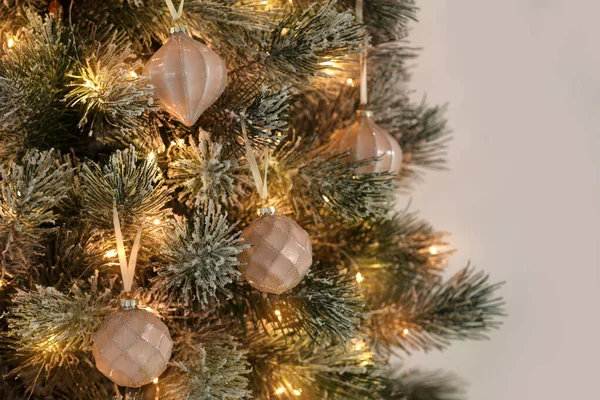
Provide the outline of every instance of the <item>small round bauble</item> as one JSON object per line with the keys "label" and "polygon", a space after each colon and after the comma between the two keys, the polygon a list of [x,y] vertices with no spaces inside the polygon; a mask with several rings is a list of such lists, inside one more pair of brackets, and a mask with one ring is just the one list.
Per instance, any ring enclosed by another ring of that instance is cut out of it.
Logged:
{"label": "small round bauble", "polygon": [[191,38],[184,27],[177,27],[168,41],[151,57],[145,68],[144,75],[149,76],[159,106],[183,123],[189,126],[193,125],[204,111],[213,104],[224,91],[227,81],[227,71],[225,63],[213,50],[201,43]]}
{"label": "small round bauble", "polygon": [[280,294],[296,286],[306,275],[312,263],[312,247],[308,233],[294,221],[284,216],[278,216],[271,213],[266,213],[255,220],[242,232],[242,236],[251,247],[247,249],[238,256],[242,264],[239,268],[242,275],[253,287],[268,293]]}
{"label": "small round bauble", "polygon": [[386,172],[394,174],[398,174],[401,169],[403,156],[401,147],[395,139],[386,131],[374,122],[372,112],[364,110],[359,110],[354,121],[348,128],[335,132],[332,138],[332,148],[339,153],[349,151],[345,161],[350,162],[376,158],[372,164],[363,166],[357,169],[358,173],[375,172]]}
{"label": "small round bauble", "polygon": [[158,318],[146,310],[137,308],[137,303],[133,300],[123,300],[121,304],[121,309],[107,317],[93,338],[93,353],[97,369],[119,386],[136,388],[150,383],[161,374],[166,368],[171,355],[173,343],[167,326]]}

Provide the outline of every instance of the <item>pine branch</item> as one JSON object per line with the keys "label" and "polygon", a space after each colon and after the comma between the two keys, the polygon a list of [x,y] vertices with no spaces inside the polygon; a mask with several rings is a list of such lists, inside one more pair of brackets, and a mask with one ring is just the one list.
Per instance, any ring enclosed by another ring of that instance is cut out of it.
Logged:
{"label": "pine branch", "polygon": [[241,275],[237,269],[239,262],[237,257],[247,246],[240,237],[240,232],[235,230],[236,224],[227,223],[227,215],[211,202],[205,209],[198,209],[192,221],[174,221],[172,225],[173,229],[165,239],[165,243],[161,251],[161,265],[158,269],[158,276],[154,281],[154,286],[160,291],[167,291],[170,296],[180,301],[185,305],[197,302],[203,305],[208,304],[210,297],[215,297],[217,291],[231,298],[232,293],[226,286],[236,280]]}
{"label": "pine branch", "polygon": [[12,372],[17,375],[27,370],[38,368],[42,369],[46,378],[51,377],[53,369],[64,366],[75,368],[79,362],[80,352],[88,349],[91,344],[92,336],[101,320],[109,311],[109,303],[112,296],[109,288],[102,291],[98,288],[97,276],[92,276],[89,281],[89,286],[85,291],[75,283],[68,294],[61,293],[54,288],[37,286],[36,290],[28,291],[18,289],[12,298],[13,304],[5,316],[9,329],[6,338],[13,353],[12,357],[19,362]]}
{"label": "pine branch", "polygon": [[257,79],[247,80],[241,77],[236,77],[216,103],[201,118],[199,123],[204,129],[215,132],[221,137],[228,137],[221,142],[229,152],[233,151],[239,154],[243,148],[241,122],[245,123],[248,136],[254,146],[262,147],[269,146],[277,142],[288,131],[288,111],[290,90],[287,86],[275,87],[266,87],[264,79]]}
{"label": "pine branch", "polygon": [[319,9],[309,8],[302,12],[290,13],[279,21],[276,27],[269,32],[254,40],[253,45],[257,47],[261,57],[251,62],[246,66],[259,68],[259,75],[268,76],[271,80],[285,84],[292,82],[299,84],[307,79],[318,75],[326,67],[323,62],[333,59],[342,59],[348,55],[358,52],[360,46],[364,40],[364,32],[362,28],[354,23],[354,16],[349,12],[338,12],[335,8],[335,2],[328,2]]}
{"label": "pine branch", "polygon": [[388,211],[394,186],[393,177],[383,173],[357,173],[356,170],[362,166],[371,164],[373,160],[345,162],[344,158],[345,154],[336,154],[326,147],[315,147],[316,136],[311,138],[290,138],[283,141],[274,152],[273,159],[274,172],[270,174],[273,198],[278,196],[290,202],[297,216],[310,216],[317,221],[326,209],[339,218],[349,220],[371,218],[383,215]]}
{"label": "pine branch", "polygon": [[280,295],[265,295],[246,284],[239,284],[234,291],[234,296],[227,301],[222,302],[217,315],[238,321],[243,328],[248,325],[255,329],[284,332],[291,338],[311,337],[315,342],[338,340],[346,340],[355,335],[359,328],[360,316],[364,309],[364,304],[356,287],[354,280],[339,272],[320,268],[316,271],[308,274],[298,286]]}
{"label": "pine branch", "polygon": [[490,284],[488,275],[467,267],[444,283],[430,282],[423,282],[410,290],[399,290],[389,296],[384,294],[378,299],[371,296],[370,303],[380,305],[381,308],[371,308],[370,321],[374,341],[385,351],[390,351],[392,346],[397,346],[407,352],[420,349],[425,350],[437,349],[442,350],[448,346],[452,340],[482,340],[487,338],[485,333],[502,325],[498,318],[504,316],[503,301],[496,294],[502,283]]}
{"label": "pine branch", "polygon": [[70,69],[72,61],[70,52],[71,44],[68,38],[68,33],[60,22],[49,16],[44,19],[32,13],[27,12],[28,25],[20,31],[20,38],[11,49],[7,49],[0,55],[0,162],[12,161],[22,155],[23,150],[34,147],[46,149],[63,145],[67,139],[74,139],[68,131],[70,117],[70,113],[61,101],[64,97],[66,82],[64,72]]}
{"label": "pine branch", "polygon": [[365,347],[358,349],[354,346],[329,344],[317,345],[309,338],[301,338],[295,341],[291,341],[283,335],[270,335],[266,334],[250,338],[251,347],[248,356],[252,369],[250,380],[254,397],[267,400],[276,399],[293,399],[301,396],[310,399],[324,399],[355,400],[378,399],[378,391],[381,385],[377,369],[372,366],[372,353]]}
{"label": "pine branch", "polygon": [[14,163],[8,168],[0,166],[0,175],[2,179],[0,183],[0,245],[2,249],[3,261],[3,267],[8,259],[9,264],[14,263],[24,268],[28,267],[34,252],[43,247],[44,239],[54,230],[53,226],[57,217],[53,208],[66,196],[69,186],[69,176],[72,172],[69,160],[62,162],[53,150],[42,152],[35,150],[29,150],[18,164]]}
{"label": "pine branch", "polygon": [[82,182],[81,188],[85,199],[87,217],[98,226],[113,231],[113,219],[112,214],[113,204],[116,204],[123,225],[132,225],[139,227],[142,223],[157,220],[159,224],[149,224],[146,233],[159,229],[169,211],[164,209],[168,198],[167,188],[164,184],[162,172],[153,159],[149,158],[139,159],[135,152],[135,148],[131,147],[123,151],[117,150],[103,166],[92,162],[83,164],[80,178]]}
{"label": "pine branch", "polygon": [[248,380],[247,375],[250,371],[246,355],[247,351],[242,349],[240,344],[223,330],[210,332],[195,332],[185,328],[177,334],[180,339],[172,357],[174,364],[169,370],[161,386],[161,395],[166,399],[200,400],[213,399],[232,400],[250,398],[251,393],[248,389]]}
{"label": "pine branch", "polygon": [[207,132],[201,131],[197,143],[191,135],[188,139],[189,145],[182,141],[171,148],[168,153],[169,159],[168,182],[174,190],[179,189],[178,199],[183,202],[189,207],[195,207],[207,205],[211,201],[217,204],[232,206],[240,204],[241,197],[245,196],[245,187],[248,183],[246,177],[242,172],[236,159],[226,156],[220,143],[211,141]]}
{"label": "pine branch", "polygon": [[464,399],[463,382],[450,374],[447,374],[441,371],[425,372],[417,370],[411,370],[403,372],[398,368],[390,368],[386,375],[386,387],[380,391],[382,400],[460,400]]}
{"label": "pine branch", "polygon": [[141,74],[142,64],[130,47],[126,37],[113,33],[104,38],[95,34],[82,51],[86,58],[76,63],[75,73],[70,75],[71,80],[69,84],[70,90],[65,96],[69,106],[80,108],[81,117],[78,127],[89,129],[89,136],[94,135],[104,140],[115,140],[114,136],[122,136],[131,142],[135,137],[147,142],[146,136],[153,131],[148,128],[148,114],[156,109],[152,102],[153,91],[147,77],[138,76],[136,70]]}

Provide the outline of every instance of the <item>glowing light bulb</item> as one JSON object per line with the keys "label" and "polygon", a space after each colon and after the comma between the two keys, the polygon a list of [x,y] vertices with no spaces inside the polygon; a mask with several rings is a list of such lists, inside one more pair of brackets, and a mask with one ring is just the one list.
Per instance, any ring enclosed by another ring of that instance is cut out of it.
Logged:
{"label": "glowing light bulb", "polygon": [[365,360],[366,361],[362,361],[361,364],[362,366],[366,366],[369,365],[369,362]]}
{"label": "glowing light bulb", "polygon": [[264,0],[259,3],[262,5],[268,5],[268,1]]}
{"label": "glowing light bulb", "polygon": [[185,140],[181,138],[177,140],[177,144],[180,146],[183,146],[185,141],[183,141]]}
{"label": "glowing light bulb", "polygon": [[276,391],[275,393],[278,394],[283,394],[285,392],[285,388],[283,387],[279,387]]}
{"label": "glowing light bulb", "polygon": [[294,388],[293,393],[296,396],[300,396],[302,392],[302,390],[300,389],[295,389]]}
{"label": "glowing light bulb", "polygon": [[154,225],[160,225],[161,221],[158,219],[156,219],[153,221]]}
{"label": "glowing light bulb", "polygon": [[152,382],[155,384],[159,383],[158,382],[158,377],[155,377]]}
{"label": "glowing light bulb", "polygon": [[409,334],[409,329],[405,328],[404,328],[402,332],[405,336]]}
{"label": "glowing light bulb", "polygon": [[129,76],[133,78],[139,77],[138,76],[138,74],[134,71],[129,71]]}
{"label": "glowing light bulb", "polygon": [[328,203],[330,202],[330,199],[325,195],[322,196],[325,202]]}
{"label": "glowing light bulb", "polygon": [[435,246],[431,246],[430,248],[429,246],[429,251],[431,255],[437,255],[439,252],[438,248]]}
{"label": "glowing light bulb", "polygon": [[155,159],[155,155],[154,151],[152,151],[148,154],[147,159],[149,160],[153,160]]}
{"label": "glowing light bulb", "polygon": [[364,279],[363,275],[359,272],[356,275],[356,279],[357,283],[361,283]]}
{"label": "glowing light bulb", "polygon": [[275,315],[280,316],[281,316],[281,312],[279,310],[275,310]]}
{"label": "glowing light bulb", "polygon": [[14,46],[15,42],[15,40],[13,38],[9,38],[7,42],[7,46],[8,48],[12,48]]}
{"label": "glowing light bulb", "polygon": [[353,78],[347,78],[346,83],[348,84],[346,85],[352,86],[354,85],[354,81]]}
{"label": "glowing light bulb", "polygon": [[357,342],[355,346],[355,350],[358,351],[362,350],[364,348],[365,344],[362,340],[358,342]]}
{"label": "glowing light bulb", "polygon": [[94,89],[95,89],[95,86],[93,82],[87,79],[85,79],[85,83],[84,86],[87,87]]}
{"label": "glowing light bulb", "polygon": [[117,256],[118,254],[117,250],[113,249],[111,250],[110,250],[103,256],[106,258],[113,258]]}
{"label": "glowing light bulb", "polygon": [[5,285],[5,281],[2,279],[0,279],[0,288],[4,287]]}
{"label": "glowing light bulb", "polygon": [[293,4],[293,0],[289,0],[287,1],[291,4]]}

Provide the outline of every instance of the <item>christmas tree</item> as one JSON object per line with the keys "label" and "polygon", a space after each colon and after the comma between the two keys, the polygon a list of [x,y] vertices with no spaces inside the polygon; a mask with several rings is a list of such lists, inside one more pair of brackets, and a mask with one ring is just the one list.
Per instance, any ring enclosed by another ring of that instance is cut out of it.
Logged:
{"label": "christmas tree", "polygon": [[442,350],[456,340],[481,339],[500,323],[504,305],[488,275],[469,266],[450,278],[443,275],[451,251],[446,233],[437,231],[410,210],[398,210],[394,199],[422,179],[427,169],[443,169],[449,134],[442,108],[411,100],[407,67],[416,54],[406,41],[408,25],[417,18],[414,0],[317,1],[293,0],[240,1],[218,0],[118,0],[89,1],[5,0],[0,6],[0,186],[1,306],[0,399],[411,399],[462,399],[461,385],[445,373],[416,371],[403,366],[412,351]]}

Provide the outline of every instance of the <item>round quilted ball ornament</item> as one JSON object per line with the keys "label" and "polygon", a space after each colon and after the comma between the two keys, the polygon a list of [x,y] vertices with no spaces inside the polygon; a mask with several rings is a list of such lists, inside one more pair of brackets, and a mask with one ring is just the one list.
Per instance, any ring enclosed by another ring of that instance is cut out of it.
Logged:
{"label": "round quilted ball ornament", "polygon": [[137,308],[136,300],[122,300],[120,310],[107,317],[93,338],[93,353],[97,369],[119,386],[136,388],[150,383],[164,371],[171,356],[172,346],[172,340],[167,326],[154,315],[146,310]]}
{"label": "round quilted ball ornament", "polygon": [[287,217],[274,215],[273,211],[264,214],[255,220],[242,232],[242,236],[251,246],[238,256],[242,264],[239,268],[242,275],[252,286],[264,292],[280,294],[294,287],[301,281],[308,271],[312,263],[312,248],[308,233],[294,221]]}
{"label": "round quilted ball ornament", "polygon": [[227,81],[227,71],[224,61],[213,51],[208,47],[190,37],[184,27],[177,27],[170,38],[151,58],[145,68],[144,75],[149,76],[158,104],[166,111],[183,123],[189,126],[193,125],[204,111],[212,105],[224,91]]}
{"label": "round quilted ball ornament", "polygon": [[373,172],[388,172],[396,175],[401,169],[403,156],[401,147],[395,139],[386,131],[374,122],[372,112],[364,110],[359,110],[354,121],[348,128],[336,132],[332,137],[334,149],[339,152],[344,152],[349,150],[349,155],[345,158],[349,162],[377,158],[372,164],[361,167],[356,171],[360,173]]}

